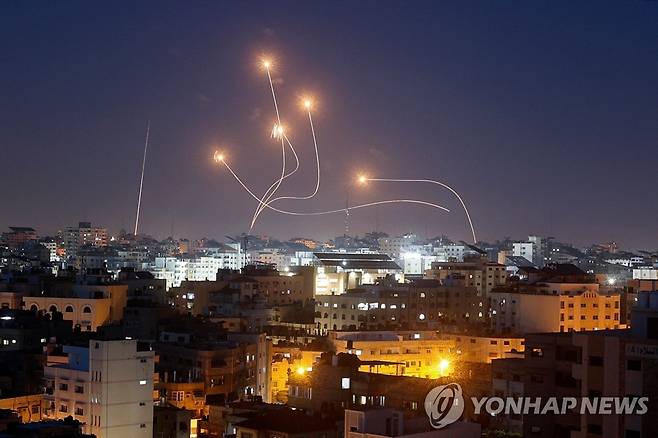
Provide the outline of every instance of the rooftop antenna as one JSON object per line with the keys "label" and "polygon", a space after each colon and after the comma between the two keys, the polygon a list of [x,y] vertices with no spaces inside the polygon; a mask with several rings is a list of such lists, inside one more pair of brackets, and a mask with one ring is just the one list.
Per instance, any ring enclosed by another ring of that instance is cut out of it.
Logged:
{"label": "rooftop antenna", "polygon": [[150,129],[150,119],[147,123],[147,127],[145,143],[140,181],[137,207],[136,218],[135,222],[134,235],[137,236],[139,219],[141,204],[142,192],[143,184],[145,169],[145,164],[147,153],[149,139]]}

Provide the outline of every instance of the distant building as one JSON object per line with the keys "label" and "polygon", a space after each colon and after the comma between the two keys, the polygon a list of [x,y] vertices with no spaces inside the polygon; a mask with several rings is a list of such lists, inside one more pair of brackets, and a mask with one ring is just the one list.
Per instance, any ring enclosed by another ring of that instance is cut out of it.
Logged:
{"label": "distant building", "polygon": [[479,296],[485,300],[493,289],[506,283],[508,276],[505,265],[488,261],[488,259],[482,255],[473,255],[465,258],[463,262],[438,262],[432,263],[431,269],[425,272],[425,278],[439,280],[444,282],[448,279],[461,279],[464,286],[476,288]]}
{"label": "distant building", "polygon": [[80,248],[88,246],[101,248],[108,246],[108,233],[106,228],[92,226],[91,222],[79,222],[78,227],[69,227],[64,230],[62,234],[63,247],[65,248],[67,257],[71,258],[75,258]]}
{"label": "distant building", "polygon": [[524,338],[467,335],[432,331],[369,331],[367,332],[329,332],[329,338],[335,352],[354,354],[361,360],[360,370],[374,373],[429,378],[437,378],[453,374],[455,365],[464,362],[490,363],[495,359],[509,357],[520,357],[524,349]]}
{"label": "distant building", "polygon": [[2,240],[6,243],[8,247],[12,248],[16,248],[22,246],[23,244],[37,240],[37,235],[35,229],[28,227],[9,227],[10,231],[2,234]]}
{"label": "distant building", "polygon": [[491,303],[491,315],[493,326],[497,333],[516,333],[521,334],[539,332],[562,332],[621,328],[621,296],[617,293],[603,293],[594,279],[572,265],[551,265],[541,270],[536,270],[530,273],[526,281],[510,283],[499,287],[490,293]]}
{"label": "distant building", "polygon": [[392,276],[398,281],[402,281],[404,277],[401,267],[386,254],[362,253],[344,253],[340,252],[324,253],[314,253],[316,261],[315,295],[339,294],[363,284],[374,284],[376,280]]}
{"label": "distant building", "polygon": [[483,304],[474,287],[454,286],[444,286],[437,280],[422,279],[409,284],[394,283],[365,287],[348,291],[342,294],[332,295],[317,295],[315,319],[318,333],[323,334],[330,330],[352,330],[435,329],[444,324],[465,324],[471,321],[481,320],[485,315]]}

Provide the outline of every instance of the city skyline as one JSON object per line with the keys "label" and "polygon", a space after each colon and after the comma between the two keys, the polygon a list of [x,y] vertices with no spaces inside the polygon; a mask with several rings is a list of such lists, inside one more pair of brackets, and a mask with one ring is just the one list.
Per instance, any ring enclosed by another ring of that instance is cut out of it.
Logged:
{"label": "city skyline", "polygon": [[[423,4],[411,11],[390,3],[320,5],[324,21],[313,21],[318,12],[290,2],[282,6],[195,5],[182,14],[170,4],[138,4],[131,16],[120,8],[98,8],[74,2],[66,5],[9,5],[2,19],[7,65],[0,76],[8,86],[1,115],[8,129],[0,129],[5,165],[0,192],[13,205],[0,211],[0,224],[32,226],[50,233],[82,219],[128,231],[134,223],[146,124],[151,121],[151,138],[144,182],[140,231],[154,236],[220,236],[243,232],[254,205],[210,158],[217,147],[226,147],[260,194],[277,176],[279,152],[265,127],[275,120],[258,61],[265,52],[277,60],[274,82],[285,95],[282,102],[297,138],[302,167],[296,184],[307,186],[314,182],[312,144],[295,101],[307,91],[317,98],[318,141],[322,143],[323,190],[312,200],[280,205],[307,210],[343,208],[349,195],[349,205],[395,196],[413,196],[448,206],[450,215],[421,208],[384,207],[350,214],[350,235],[381,228],[393,235],[415,230],[469,241],[470,231],[450,194],[422,186],[357,186],[351,183],[360,171],[374,178],[436,178],[455,186],[468,203],[480,241],[491,241],[506,236],[553,235],[578,244],[615,240],[624,248],[653,249],[658,243],[654,218],[658,208],[644,192],[655,183],[655,123],[650,119],[658,105],[655,4],[564,5],[481,7]],[[263,211],[254,234],[327,239],[344,233],[344,216],[296,220]],[[328,32],[342,20],[350,22],[344,33]]]}

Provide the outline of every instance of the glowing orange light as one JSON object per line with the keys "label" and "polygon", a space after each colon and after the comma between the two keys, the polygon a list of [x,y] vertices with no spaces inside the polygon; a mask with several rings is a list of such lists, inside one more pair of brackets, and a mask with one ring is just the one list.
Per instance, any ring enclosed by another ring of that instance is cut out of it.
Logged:
{"label": "glowing orange light", "polygon": [[364,185],[367,183],[368,179],[369,178],[365,175],[362,174],[358,176],[357,180],[359,184]]}
{"label": "glowing orange light", "polygon": [[225,160],[225,158],[224,154],[216,150],[213,157],[215,162],[222,162],[222,164]]}

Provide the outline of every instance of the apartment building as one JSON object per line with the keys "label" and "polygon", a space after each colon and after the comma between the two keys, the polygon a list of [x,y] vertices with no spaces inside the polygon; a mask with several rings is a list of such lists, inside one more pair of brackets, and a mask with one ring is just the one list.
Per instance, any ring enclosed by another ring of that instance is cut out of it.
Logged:
{"label": "apartment building", "polygon": [[324,295],[316,297],[316,309],[315,320],[318,333],[325,334],[331,330],[354,330],[425,329],[436,328],[443,324],[459,324],[476,323],[483,320],[485,313],[483,300],[478,296],[475,287],[444,286],[437,280],[422,279],[409,284],[390,283],[353,290],[339,295]]}
{"label": "apartment building", "polygon": [[61,419],[70,416],[84,424],[84,431],[100,438],[151,437],[153,433],[153,387],[154,353],[148,345],[143,345],[134,340],[105,341],[92,339],[86,347],[64,346],[63,356],[59,358],[49,357],[49,361],[43,370],[46,384],[44,399],[46,405],[44,413],[46,418]]}

